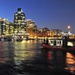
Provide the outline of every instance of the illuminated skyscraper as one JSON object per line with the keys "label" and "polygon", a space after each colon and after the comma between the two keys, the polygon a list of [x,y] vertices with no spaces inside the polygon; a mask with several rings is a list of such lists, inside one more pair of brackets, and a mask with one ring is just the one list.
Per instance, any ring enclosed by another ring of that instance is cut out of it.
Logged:
{"label": "illuminated skyscraper", "polygon": [[17,12],[14,14],[14,25],[15,33],[18,34],[25,34],[26,30],[26,25],[25,18],[25,14],[22,10],[21,8],[18,8]]}

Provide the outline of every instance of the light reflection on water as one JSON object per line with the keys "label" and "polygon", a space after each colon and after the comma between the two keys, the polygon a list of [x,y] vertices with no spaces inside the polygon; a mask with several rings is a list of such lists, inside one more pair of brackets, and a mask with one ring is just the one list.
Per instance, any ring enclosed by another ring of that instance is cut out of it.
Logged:
{"label": "light reflection on water", "polygon": [[71,54],[72,53],[67,52],[66,57],[66,69],[71,71],[73,74],[75,71],[75,55]]}
{"label": "light reflection on water", "polygon": [[[75,70],[75,55],[69,52],[66,52],[66,61],[63,56],[65,55],[60,51],[57,51],[55,54],[53,51],[47,50],[47,51],[44,49],[45,50],[41,49],[40,48],[40,43],[41,41],[36,42],[34,39],[33,41],[31,40],[29,41],[15,42],[0,42],[0,63],[5,63],[9,62],[9,61],[14,63],[16,65],[21,65],[23,62],[27,64],[24,65],[28,64],[26,65],[31,65],[37,67],[35,68],[43,69],[47,68],[46,69],[48,68],[49,70],[52,69],[62,69],[60,68],[71,71],[73,74]],[[66,62],[66,67],[65,65]]]}
{"label": "light reflection on water", "polygon": [[[15,58],[14,56],[14,61],[20,62],[21,61],[26,60],[24,61],[28,60],[32,60],[36,55],[38,52],[34,49],[37,47],[35,43],[37,42],[35,41],[29,40],[31,41],[25,41],[19,42],[15,42],[14,46],[15,45],[14,49],[15,48],[14,52]],[[16,64],[17,64],[17,63],[16,62]]]}

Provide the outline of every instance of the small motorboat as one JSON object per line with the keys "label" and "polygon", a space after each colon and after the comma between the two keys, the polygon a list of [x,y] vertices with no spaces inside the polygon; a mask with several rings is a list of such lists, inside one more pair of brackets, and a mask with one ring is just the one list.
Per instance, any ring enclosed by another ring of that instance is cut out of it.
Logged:
{"label": "small motorboat", "polygon": [[40,45],[44,48],[50,48],[51,46],[50,45],[46,43],[43,43]]}
{"label": "small motorboat", "polygon": [[[41,43],[42,48],[46,48],[52,50],[75,50],[75,46],[68,46],[67,43],[69,41],[63,40],[63,42],[62,46],[57,46],[55,42],[54,45],[50,45],[50,44],[47,39],[47,43],[44,39],[44,43]],[[74,40],[73,41],[74,43]]]}
{"label": "small motorboat", "polygon": [[50,46],[49,44],[43,43],[41,44],[42,48],[43,48],[51,50],[70,50],[75,51],[75,46],[65,46],[67,47],[61,46]]}

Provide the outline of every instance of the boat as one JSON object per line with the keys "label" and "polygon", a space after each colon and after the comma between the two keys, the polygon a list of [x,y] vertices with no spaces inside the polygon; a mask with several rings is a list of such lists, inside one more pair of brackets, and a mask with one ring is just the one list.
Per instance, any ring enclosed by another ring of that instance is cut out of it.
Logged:
{"label": "boat", "polygon": [[50,45],[46,43],[43,43],[40,45],[44,48],[50,48],[51,46]]}
{"label": "boat", "polygon": [[57,45],[56,41],[59,39],[54,39],[54,42],[52,46],[48,41],[48,38],[46,43],[45,39],[43,43],[41,43],[41,47],[44,48],[52,50],[75,50],[75,46],[74,45],[72,46],[73,45],[68,45],[68,43],[69,41],[74,42],[75,42],[75,39],[61,39],[62,41],[62,45]]}
{"label": "boat", "polygon": [[48,44],[44,43],[41,44],[42,48],[44,48],[54,50],[56,49],[61,50],[66,50],[66,47],[56,46],[52,46]]}

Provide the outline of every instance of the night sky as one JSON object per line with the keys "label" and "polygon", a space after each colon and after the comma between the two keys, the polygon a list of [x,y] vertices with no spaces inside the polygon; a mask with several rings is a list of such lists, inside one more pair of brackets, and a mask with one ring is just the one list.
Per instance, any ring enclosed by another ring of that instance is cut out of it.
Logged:
{"label": "night sky", "polygon": [[0,0],[0,17],[3,17],[8,19],[8,21],[13,22],[14,17],[14,13],[17,12],[17,8],[22,8],[22,9],[26,16],[26,21],[27,19],[31,19],[35,22],[35,26],[36,24],[38,28],[41,28],[46,27],[50,29],[60,29],[66,32],[68,31],[68,30],[67,26],[69,25],[71,26],[70,31],[73,33],[75,33],[75,0]]}

